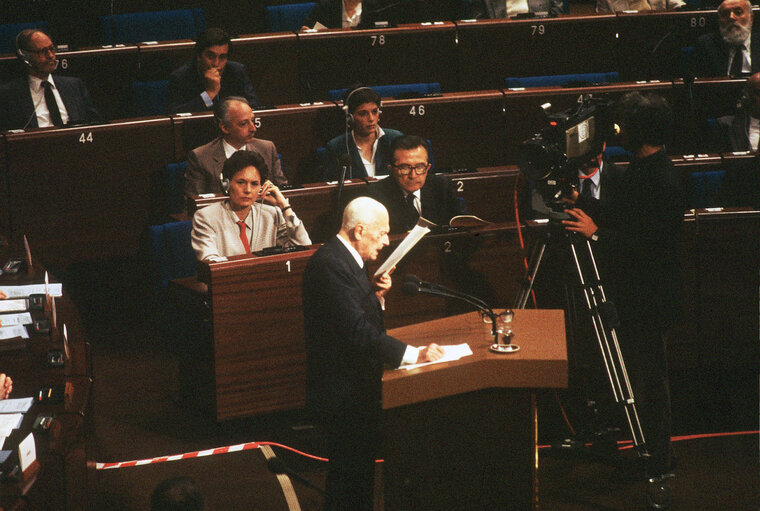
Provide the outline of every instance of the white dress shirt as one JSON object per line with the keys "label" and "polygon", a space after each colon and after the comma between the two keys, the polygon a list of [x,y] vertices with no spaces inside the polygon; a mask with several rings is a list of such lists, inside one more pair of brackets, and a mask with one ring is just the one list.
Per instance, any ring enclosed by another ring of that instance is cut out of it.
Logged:
{"label": "white dress shirt", "polygon": [[356,141],[353,130],[352,129],[351,135],[356,146],[362,162],[364,165],[367,175],[371,177],[375,177],[376,172],[375,159],[376,152],[380,138],[384,136],[384,132],[381,127],[378,126],[377,131],[376,138],[373,144],[372,149],[371,160],[369,161],[365,159],[363,154]]}
{"label": "white dress shirt", "polygon": [[51,84],[51,87],[58,106],[63,124],[66,125],[69,120],[69,116],[65,106],[53,79],[52,75],[48,75],[47,79],[43,80],[30,74],[29,77],[29,85],[37,121],[39,127],[49,127],[54,125],[51,119],[50,115],[44,95],[44,88],[41,82],[46,81]]}

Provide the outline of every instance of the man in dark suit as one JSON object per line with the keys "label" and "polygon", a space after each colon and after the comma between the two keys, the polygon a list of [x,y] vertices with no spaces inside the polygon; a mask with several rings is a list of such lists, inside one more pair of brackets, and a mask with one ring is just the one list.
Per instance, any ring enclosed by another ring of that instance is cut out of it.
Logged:
{"label": "man in dark suit", "polygon": [[728,152],[757,151],[760,137],[760,73],[755,73],[749,77],[742,96],[739,109],[735,115],[721,117],[716,120],[716,127],[717,131],[715,145],[712,149],[716,152]]}
{"label": "man in dark suit", "polygon": [[519,14],[532,13],[536,14],[543,13],[550,16],[557,16],[563,12],[563,5],[561,0],[526,0],[522,2],[518,1],[496,0],[475,0],[470,3],[470,17],[477,19],[495,19],[512,17]]}
{"label": "man in dark suit", "polygon": [[17,55],[26,68],[27,74],[0,87],[0,130],[33,128],[98,122],[100,117],[93,104],[84,83],[79,78],[51,75],[57,68],[56,47],[45,33],[37,29],[26,29],[19,33],[16,39]]}
{"label": "man in dark suit", "polygon": [[184,196],[189,197],[207,193],[223,193],[221,182],[222,167],[227,159],[238,150],[247,150],[256,152],[264,158],[271,181],[278,186],[288,183],[282,171],[280,159],[273,142],[254,138],[257,130],[255,114],[244,98],[234,96],[221,101],[215,109],[215,118],[223,135],[187,154],[187,168],[185,174]]}
{"label": "man in dark suit", "polygon": [[391,146],[392,161],[389,165],[389,177],[370,184],[368,194],[384,205],[388,211],[390,218],[390,232],[393,234],[406,232],[413,228],[420,216],[439,225],[447,225],[452,217],[465,213],[464,201],[458,197],[450,180],[442,176],[428,174],[429,165],[427,142],[419,136],[405,135],[394,140]]}
{"label": "man in dark suit", "polygon": [[340,232],[324,244],[310,259],[303,276],[303,306],[305,322],[307,358],[307,404],[316,414],[327,435],[329,463],[326,487],[325,510],[348,510],[369,511],[373,510],[374,463],[381,437],[381,379],[384,364],[395,367],[401,364],[436,360],[444,353],[435,343],[422,348],[411,347],[385,333],[381,301],[392,285],[388,273],[369,281],[364,262],[375,260],[380,250],[388,244],[388,214],[382,205],[368,197],[358,197],[345,206]]}
{"label": "man in dark suit", "polygon": [[360,86],[348,90],[343,101],[343,108],[346,114],[347,126],[346,133],[330,140],[326,146],[327,169],[324,181],[340,180],[342,172],[342,160],[346,160],[345,179],[387,174],[387,167],[390,162],[390,146],[393,140],[402,135],[400,131],[389,129],[382,129],[379,125],[381,98],[375,91],[368,87]]}
{"label": "man in dark suit", "polygon": [[170,74],[167,96],[169,113],[208,111],[221,99],[231,96],[243,96],[254,109],[259,106],[254,90],[243,64],[228,60],[230,41],[229,34],[218,28],[210,28],[203,32],[196,42],[195,51],[196,57]]}
{"label": "man in dark suit", "polygon": [[665,144],[672,131],[672,113],[666,101],[659,96],[630,93],[621,99],[619,123],[624,147],[634,153],[634,159],[622,177],[612,200],[598,200],[573,194],[576,208],[567,210],[572,219],[562,221],[566,228],[591,240],[599,258],[600,274],[619,313],[620,326],[617,330],[622,353],[627,367],[650,458],[648,469],[649,478],[657,479],[671,470],[670,447],[670,400],[664,336],[679,315],[681,306],[681,289],[679,256],[686,199],[680,177],[665,152]]}
{"label": "man in dark suit", "polygon": [[695,75],[699,77],[712,77],[748,75],[760,71],[760,34],[752,34],[753,15],[751,5],[748,0],[724,0],[718,8],[719,22],[719,33],[711,33],[700,36],[697,42],[695,56],[696,67]]}

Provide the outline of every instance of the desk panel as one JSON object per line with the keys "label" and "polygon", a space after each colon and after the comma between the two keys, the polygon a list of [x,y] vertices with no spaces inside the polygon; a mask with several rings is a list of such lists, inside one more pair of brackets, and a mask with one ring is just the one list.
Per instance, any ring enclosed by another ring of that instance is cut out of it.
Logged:
{"label": "desk panel", "polygon": [[99,258],[120,257],[137,253],[140,238],[149,222],[152,183],[159,170],[165,168],[173,151],[169,118],[140,120],[82,128],[46,129],[6,134],[7,154],[4,166],[8,195],[7,201],[8,221],[12,238],[18,240],[26,233],[34,256],[49,266]]}
{"label": "desk panel", "polygon": [[357,82],[369,85],[376,85],[439,82],[444,90],[453,90],[457,77],[455,54],[456,46],[456,31],[453,23],[446,22],[435,25],[402,25],[396,28],[354,31],[348,30],[327,30],[314,33],[298,33],[299,71],[304,81],[306,100],[312,101],[328,99],[327,90],[349,87]]}
{"label": "desk panel", "polygon": [[699,35],[718,31],[718,21],[716,11],[706,12],[660,12],[619,13],[615,21],[618,37],[616,41],[617,55],[617,69],[623,81],[661,79],[672,79],[685,76],[687,61],[681,49],[695,45]]}
{"label": "desk panel", "polygon": [[419,135],[431,141],[435,165],[436,169],[488,167],[507,164],[507,132],[504,114],[503,94],[499,91],[474,92],[445,94],[441,97],[434,97],[422,99],[390,100],[383,102],[382,125],[389,128],[398,129],[407,134]]}
{"label": "desk panel", "polygon": [[457,57],[459,65],[459,90],[499,89],[504,87],[504,79],[510,77],[616,71],[615,58],[615,15],[596,15],[585,17],[567,17],[519,20],[482,20],[475,22],[457,22]]}

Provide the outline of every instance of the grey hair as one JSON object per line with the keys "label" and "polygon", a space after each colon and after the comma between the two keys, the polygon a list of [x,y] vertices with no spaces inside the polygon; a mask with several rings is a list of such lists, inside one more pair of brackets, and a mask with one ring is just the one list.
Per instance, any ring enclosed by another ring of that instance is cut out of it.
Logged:
{"label": "grey hair", "polygon": [[387,211],[384,205],[370,197],[362,196],[351,200],[344,210],[342,220],[342,225],[341,229],[346,232],[350,231],[359,224],[368,225],[374,224],[385,213],[387,216]]}
{"label": "grey hair", "polygon": [[233,102],[239,102],[250,106],[248,102],[244,97],[234,96],[230,96],[216,104],[214,111],[214,116],[217,122],[229,127],[230,118],[229,120],[229,113]]}

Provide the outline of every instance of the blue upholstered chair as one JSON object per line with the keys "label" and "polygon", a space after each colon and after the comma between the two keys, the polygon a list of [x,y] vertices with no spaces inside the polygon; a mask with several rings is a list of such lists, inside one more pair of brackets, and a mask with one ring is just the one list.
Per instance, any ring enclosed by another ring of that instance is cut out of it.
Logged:
{"label": "blue upholstered chair", "polygon": [[288,31],[297,32],[303,25],[308,15],[316,4],[315,2],[307,2],[309,3],[288,4],[271,6],[267,6],[265,15],[267,27],[270,32],[281,32]]}
{"label": "blue upholstered chair", "polygon": [[690,173],[689,188],[689,208],[703,208],[716,206],[710,202],[720,187],[725,173],[725,170],[714,170],[716,171],[694,172]]}
{"label": "blue upholstered chair", "polygon": [[571,84],[585,85],[597,83],[615,83],[619,81],[619,74],[616,72],[608,72],[604,73],[590,73],[542,76],[519,77],[505,78],[505,87],[511,89],[518,88],[541,87],[554,86],[563,86]]}
{"label": "blue upholstered chair", "polygon": [[195,39],[206,29],[205,15],[202,8],[180,10],[143,12],[100,17],[103,44],[128,44],[149,41],[160,41],[182,39]]}
{"label": "blue upholstered chair", "polygon": [[35,22],[30,22],[7,24],[0,25],[0,54],[6,54],[15,53],[15,39],[22,30],[30,28],[37,28],[47,33],[49,30],[49,26],[47,22],[43,21],[33,21]]}
{"label": "blue upholstered chair", "polygon": [[[421,83],[405,84],[387,85],[369,86],[374,90],[382,97],[388,97],[397,98],[407,96],[422,96],[430,94],[441,94],[441,85],[435,81],[430,83]],[[329,90],[328,93],[331,100],[336,101],[340,101],[348,89],[337,89]]]}
{"label": "blue upholstered chair", "polygon": [[159,80],[157,81],[137,81],[132,83],[133,101],[133,107],[135,116],[140,117],[156,115],[166,115],[167,111],[167,102],[168,80]]}

